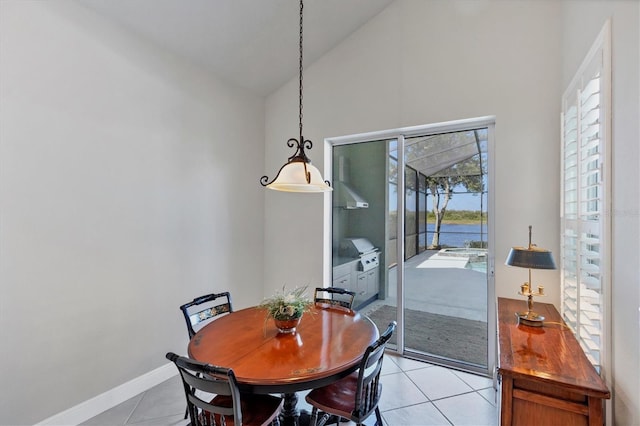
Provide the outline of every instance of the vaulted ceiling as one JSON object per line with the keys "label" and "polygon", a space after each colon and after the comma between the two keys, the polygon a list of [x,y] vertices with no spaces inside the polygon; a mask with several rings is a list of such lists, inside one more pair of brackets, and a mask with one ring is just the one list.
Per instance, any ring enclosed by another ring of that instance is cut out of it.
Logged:
{"label": "vaulted ceiling", "polygon": [[[214,74],[233,85],[246,88],[260,95],[267,95],[298,75],[299,0],[77,0],[88,7],[147,39],[209,70]],[[304,62],[305,66],[315,61],[387,7],[393,0],[304,0]]]}

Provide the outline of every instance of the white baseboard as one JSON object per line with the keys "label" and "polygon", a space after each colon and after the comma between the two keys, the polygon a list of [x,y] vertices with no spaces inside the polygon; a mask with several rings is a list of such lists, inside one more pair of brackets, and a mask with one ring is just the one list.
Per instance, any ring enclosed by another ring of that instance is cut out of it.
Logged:
{"label": "white baseboard", "polygon": [[77,425],[157,385],[176,375],[177,371],[173,363],[168,363],[160,367],[114,388],[86,401],[48,418],[38,423],[37,425]]}

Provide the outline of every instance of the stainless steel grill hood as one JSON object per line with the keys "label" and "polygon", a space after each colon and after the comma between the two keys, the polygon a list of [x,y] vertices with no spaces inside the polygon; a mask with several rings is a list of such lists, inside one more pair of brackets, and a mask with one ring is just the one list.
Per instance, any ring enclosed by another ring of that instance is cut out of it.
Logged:
{"label": "stainless steel grill hood", "polygon": [[343,156],[339,156],[337,163],[337,179],[334,178],[334,198],[335,206],[347,209],[353,209],[368,208],[368,202],[355,191],[349,184],[349,160]]}
{"label": "stainless steel grill hood", "polygon": [[368,208],[368,202],[366,201],[359,195],[345,182],[338,181],[334,182],[335,198],[337,201],[337,207],[341,207],[347,209],[351,209]]}

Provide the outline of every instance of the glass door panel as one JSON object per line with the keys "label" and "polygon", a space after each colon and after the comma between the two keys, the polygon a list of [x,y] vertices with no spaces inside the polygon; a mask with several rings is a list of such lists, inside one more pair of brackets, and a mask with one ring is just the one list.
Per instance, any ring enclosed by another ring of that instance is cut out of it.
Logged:
{"label": "glass door panel", "polygon": [[389,183],[388,174],[388,163],[389,141],[382,140],[334,146],[332,151],[333,167],[332,181],[334,186],[332,215],[333,225],[333,285],[356,292],[354,308],[360,310],[366,309],[379,300],[385,300],[389,293],[388,263],[395,262],[395,249],[388,239],[389,223],[387,211]]}
{"label": "glass door panel", "polygon": [[[406,138],[404,152],[406,184],[405,193],[405,242],[403,279],[405,351],[444,363],[482,369],[486,369],[488,358],[487,299],[488,295],[487,256],[487,217],[486,200],[487,172],[486,168],[487,128],[466,131]],[[414,233],[421,237],[413,238]]]}

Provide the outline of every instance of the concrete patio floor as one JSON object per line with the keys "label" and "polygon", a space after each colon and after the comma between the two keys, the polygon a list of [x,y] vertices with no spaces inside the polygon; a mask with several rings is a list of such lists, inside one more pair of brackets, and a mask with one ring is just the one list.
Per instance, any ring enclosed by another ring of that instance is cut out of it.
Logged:
{"label": "concrete patio floor", "polygon": [[[478,321],[487,321],[487,274],[481,271],[462,268],[457,261],[448,264],[440,262],[434,267],[424,267],[423,263],[439,251],[428,250],[405,261],[405,308]],[[389,278],[388,290],[384,299],[379,299],[361,309],[366,314],[381,305],[397,306],[397,273],[395,266],[388,270]]]}

